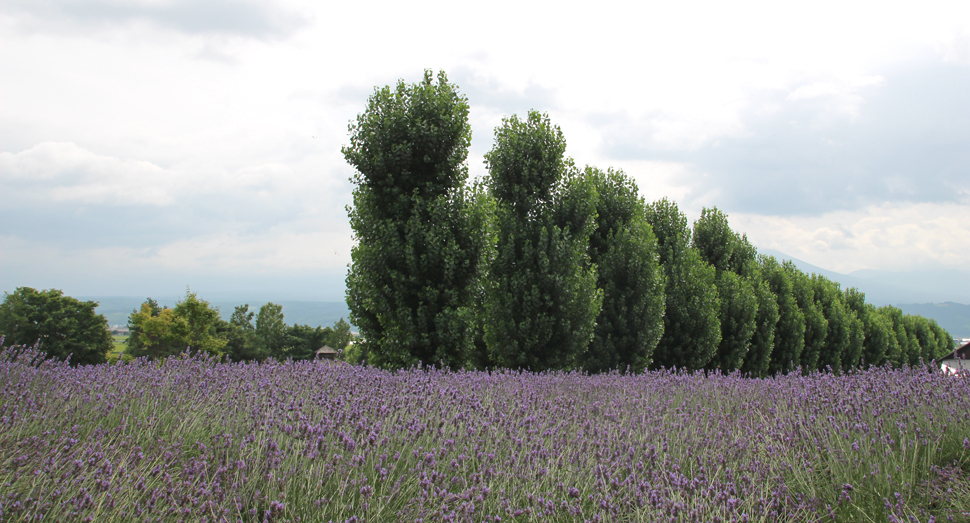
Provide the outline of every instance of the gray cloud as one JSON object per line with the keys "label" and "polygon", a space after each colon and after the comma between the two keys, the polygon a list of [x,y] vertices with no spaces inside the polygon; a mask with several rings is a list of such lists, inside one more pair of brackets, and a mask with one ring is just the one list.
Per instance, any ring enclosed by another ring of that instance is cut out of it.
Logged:
{"label": "gray cloud", "polygon": [[281,228],[298,234],[346,219],[343,203],[350,201],[348,182],[329,186],[316,177],[309,179],[281,165],[265,165],[241,169],[231,174],[210,171],[166,169],[149,162],[126,160],[96,154],[70,143],[47,142],[18,153],[0,152],[0,235],[54,243],[65,248],[92,248],[122,245],[133,248],[149,248],[194,236],[221,233],[259,236]]}
{"label": "gray cloud", "polygon": [[287,37],[307,24],[307,18],[298,13],[279,8],[272,2],[262,2],[258,0],[171,0],[163,2],[124,2],[109,0],[14,0],[4,3],[3,11],[30,16],[32,28],[50,28],[55,25],[67,23],[82,27],[122,25],[132,22],[147,22],[160,27],[188,34],[241,36],[262,39],[277,39]]}
{"label": "gray cloud", "polygon": [[453,72],[449,72],[449,81],[460,86],[460,92],[468,97],[470,104],[476,107],[492,110],[504,115],[516,114],[523,116],[531,109],[547,112],[558,107],[556,91],[538,84],[530,83],[523,89],[514,89],[477,74],[471,69],[467,67],[456,67]]}
{"label": "gray cloud", "polygon": [[[468,98],[469,103],[473,108],[496,112],[503,115],[524,114],[531,108],[545,112],[558,108],[556,91],[531,82],[523,89],[511,88],[478,73],[468,66],[459,66],[447,71],[449,83],[458,86],[460,93]],[[367,100],[376,90],[388,85],[395,88],[400,78],[393,78],[380,85],[345,84],[326,96],[305,92],[294,93],[294,97],[318,98],[324,101],[358,106],[362,112],[365,108]],[[421,81],[423,72],[418,71],[402,79],[408,84]],[[437,71],[433,69],[433,74],[437,76]]]}
{"label": "gray cloud", "polygon": [[627,120],[606,129],[603,153],[614,159],[646,159],[690,163],[691,178],[683,181],[697,186],[694,196],[715,192],[718,206],[740,212],[780,215],[810,214],[849,209],[880,202],[958,202],[970,197],[970,96],[970,68],[952,63],[894,70],[884,75],[884,82],[857,91],[857,106],[846,108],[837,95],[793,96],[786,92],[771,93],[742,116],[746,132],[736,137],[723,137],[694,150],[671,150],[652,140],[652,124]]}
{"label": "gray cloud", "polygon": [[303,218],[302,213],[294,209],[274,209],[264,205],[247,205],[252,200],[237,192],[233,202],[222,202],[210,194],[183,198],[177,205],[158,207],[147,206],[125,207],[101,204],[41,202],[27,209],[4,205],[0,212],[0,235],[54,243],[65,248],[97,248],[123,245],[132,248],[150,248],[198,235],[230,232],[245,235],[264,233],[276,227],[297,229],[288,225]]}

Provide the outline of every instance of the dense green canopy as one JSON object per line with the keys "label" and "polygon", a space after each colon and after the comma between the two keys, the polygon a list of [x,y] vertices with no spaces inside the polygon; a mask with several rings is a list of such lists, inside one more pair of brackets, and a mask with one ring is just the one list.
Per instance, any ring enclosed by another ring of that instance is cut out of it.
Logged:
{"label": "dense green canopy", "polygon": [[4,336],[3,346],[39,344],[41,350],[50,357],[65,360],[69,358],[72,364],[92,364],[103,363],[112,346],[112,339],[105,317],[96,313],[97,302],[89,301],[83,302],[63,294],[61,290],[52,289],[39,291],[28,287],[19,287],[12,293],[5,293],[3,302],[0,306],[0,335]]}

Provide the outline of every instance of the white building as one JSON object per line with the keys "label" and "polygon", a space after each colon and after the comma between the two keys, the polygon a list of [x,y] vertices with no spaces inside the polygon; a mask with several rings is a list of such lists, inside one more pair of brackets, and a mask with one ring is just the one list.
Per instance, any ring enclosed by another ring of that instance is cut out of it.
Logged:
{"label": "white building", "polygon": [[941,369],[945,374],[949,375],[966,374],[970,375],[970,342],[967,342],[955,350],[950,354],[940,360]]}

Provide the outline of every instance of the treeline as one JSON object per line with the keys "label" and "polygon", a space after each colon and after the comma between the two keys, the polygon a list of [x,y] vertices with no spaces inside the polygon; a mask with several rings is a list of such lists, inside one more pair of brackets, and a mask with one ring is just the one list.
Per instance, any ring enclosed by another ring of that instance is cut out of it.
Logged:
{"label": "treeline", "polygon": [[[161,307],[150,297],[130,315],[128,323],[130,333],[126,343],[126,349],[119,357],[126,360],[141,357],[160,359],[186,351],[204,353],[234,361],[261,361],[268,358],[301,360],[315,358],[315,351],[326,345],[342,353],[340,358],[353,364],[359,360],[358,352],[349,343],[353,338],[350,325],[341,318],[331,327],[312,327],[308,325],[286,325],[281,305],[267,303],[256,313],[249,310],[248,304],[236,307],[229,321],[222,320],[218,310],[189,290],[174,308]],[[5,293],[0,309],[0,346],[36,347],[48,357],[64,360],[70,358],[71,364],[98,364],[115,360],[108,357],[114,346],[105,316],[96,313],[97,302],[77,300],[56,289],[38,291],[28,287],[19,287],[12,293]]]}
{"label": "treeline", "polygon": [[298,324],[286,325],[281,305],[270,302],[261,306],[258,312],[250,311],[248,304],[237,306],[228,321],[222,319],[218,310],[192,292],[187,290],[186,296],[172,308],[163,307],[150,297],[130,315],[128,325],[130,333],[123,358],[145,357],[160,359],[188,350],[226,357],[232,361],[261,361],[269,358],[302,360],[314,358],[317,350],[325,345],[342,352],[353,339],[349,324],[341,318],[331,327],[302,325]]}
{"label": "treeline", "polygon": [[638,187],[621,171],[577,166],[566,155],[563,133],[545,115],[531,110],[525,119],[511,115],[495,130],[494,147],[484,156],[489,174],[479,183],[469,185],[466,160],[471,139],[467,101],[442,71],[436,78],[426,71],[423,82],[376,89],[365,110],[350,127],[350,143],[342,152],[356,171],[350,221],[358,244],[353,248],[347,293],[352,322],[360,328],[362,360],[386,368],[406,367],[420,363],[469,368],[517,367],[535,370],[583,368],[592,372],[668,367],[742,372],[753,377],[819,369],[838,373],[865,365],[912,365],[931,360],[953,349],[953,338],[933,320],[866,303],[864,293],[759,254],[745,236],[732,230],[723,211],[706,207],[692,227],[674,202],[664,199],[648,204],[638,195]]}

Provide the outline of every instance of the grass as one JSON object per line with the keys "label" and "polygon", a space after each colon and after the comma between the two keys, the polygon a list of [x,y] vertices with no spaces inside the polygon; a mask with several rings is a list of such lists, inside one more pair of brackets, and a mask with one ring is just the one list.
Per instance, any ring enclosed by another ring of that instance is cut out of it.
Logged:
{"label": "grass", "polygon": [[113,362],[120,358],[126,347],[128,336],[118,335],[112,335],[113,343],[111,350],[107,354],[108,361]]}

